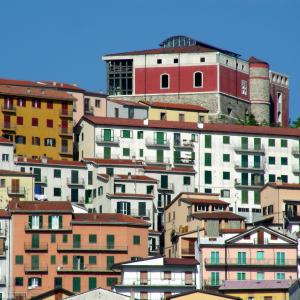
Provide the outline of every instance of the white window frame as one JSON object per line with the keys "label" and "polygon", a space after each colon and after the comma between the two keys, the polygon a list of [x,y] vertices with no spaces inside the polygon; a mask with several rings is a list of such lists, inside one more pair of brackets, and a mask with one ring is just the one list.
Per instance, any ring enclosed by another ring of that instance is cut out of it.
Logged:
{"label": "white window frame", "polygon": [[241,94],[247,96],[248,92],[248,84],[246,80],[241,80]]}
{"label": "white window frame", "polygon": [[[204,80],[203,72],[199,71],[195,71],[193,74],[193,87],[196,88],[203,88],[203,84]],[[195,76],[197,73],[201,73],[202,80],[201,81],[201,86],[196,86],[195,83]]]}
{"label": "white window frame", "polygon": [[51,216],[51,229],[59,229],[59,217],[58,215],[55,215]]}
{"label": "white window frame", "polygon": [[34,229],[40,229],[40,216],[33,215],[32,218],[32,223],[31,228]]}
{"label": "white window frame", "polygon": [[[160,89],[170,89],[170,74],[166,73],[164,73],[160,75]],[[168,76],[168,87],[162,87],[162,76],[163,76],[166,75]]]}

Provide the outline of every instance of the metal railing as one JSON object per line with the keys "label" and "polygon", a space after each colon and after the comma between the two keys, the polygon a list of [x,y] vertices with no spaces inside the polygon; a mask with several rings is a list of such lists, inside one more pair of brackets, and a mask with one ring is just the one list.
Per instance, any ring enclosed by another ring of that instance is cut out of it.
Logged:
{"label": "metal railing", "polygon": [[57,272],[60,273],[58,272],[64,273],[62,272],[75,273],[82,273],[89,272],[87,273],[95,272],[93,273],[109,272],[113,272],[111,269],[100,267],[96,265],[93,265],[85,264],[77,266],[75,265],[65,264],[67,265],[61,265],[57,266]]}
{"label": "metal railing", "polygon": [[158,158],[154,157],[150,157],[146,156],[145,159],[146,164],[160,165],[161,164],[170,164],[170,159],[168,158],[163,158],[158,160]]}
{"label": "metal railing", "polygon": [[78,180],[75,180],[69,177],[67,179],[67,185],[74,185],[83,186],[85,185],[85,181],[84,178],[78,178]]}
{"label": "metal railing", "polygon": [[24,268],[25,273],[47,273],[48,271],[48,265],[46,264],[40,264],[36,265],[25,265]]}
{"label": "metal railing", "polygon": [[[128,215],[135,217],[150,218],[151,214],[151,210],[147,209],[145,212],[145,214],[142,214],[138,211],[140,210],[135,210],[131,209]],[[121,213],[116,210],[115,211],[115,212],[116,213]]]}
{"label": "metal railing", "polygon": [[243,145],[234,147],[235,151],[238,152],[254,152],[261,153],[265,152],[265,149],[263,145],[258,145],[250,146],[247,144],[241,144]]}
{"label": "metal railing", "polygon": [[210,266],[226,265],[241,266],[266,266],[275,267],[292,266],[296,267],[297,263],[297,260],[293,259],[289,259],[277,260],[276,258],[270,259],[264,259],[260,260],[255,258],[248,258],[244,259],[234,258],[226,258],[228,259],[223,258],[215,259],[207,258],[203,261],[205,261],[205,265]]}
{"label": "metal railing", "polygon": [[109,137],[109,138],[102,135],[96,135],[96,143],[99,144],[115,144],[115,145],[119,144],[119,142],[120,138],[118,137],[113,136]]}
{"label": "metal railing", "polygon": [[73,154],[73,150],[68,147],[63,147],[63,145],[60,149],[60,153],[64,154],[71,155]]}
{"label": "metal railing", "polygon": [[5,104],[1,106],[2,111],[10,111],[14,112],[16,111],[16,107],[13,105],[11,104],[7,105],[9,104]]}
{"label": "metal railing", "polygon": [[173,183],[163,184],[159,181],[158,184],[157,189],[160,190],[167,190],[174,191],[174,185]]}
{"label": "metal railing", "polygon": [[194,279],[180,279],[174,278],[168,279],[164,279],[164,277],[152,277],[150,278],[142,278],[138,279],[128,282],[123,283],[120,285],[127,286],[125,285],[131,286],[135,285],[146,286],[162,286],[160,285],[169,286],[183,286],[181,287],[188,286],[192,286],[196,284]]}
{"label": "metal railing", "polygon": [[262,163],[258,165],[249,164],[247,165],[239,163],[235,163],[235,170],[247,170],[260,171],[264,171],[264,167]]}
{"label": "metal railing", "polygon": [[8,195],[25,195],[26,192],[25,187],[8,187],[7,190]]}
{"label": "metal railing", "polygon": [[117,251],[123,252],[127,252],[128,250],[128,246],[126,245],[110,245],[90,244],[84,244],[76,245],[68,243],[57,244],[57,250],[60,251],[100,251],[98,252],[105,251],[114,251],[119,252]]}
{"label": "metal railing", "polygon": [[292,154],[295,156],[300,156],[300,147],[292,147]]}
{"label": "metal railing", "polygon": [[25,251],[47,251],[48,249],[48,243],[40,243],[36,245],[35,245],[31,243],[25,243],[24,246]]}
{"label": "metal railing", "polygon": [[72,136],[73,134],[73,130],[74,129],[70,128],[61,127],[60,130],[60,135],[65,135]]}
{"label": "metal railing", "polygon": [[182,158],[174,160],[174,165],[183,165],[192,166],[194,163],[194,159],[190,158]]}
{"label": "metal railing", "polygon": [[65,109],[67,110],[60,110],[60,117],[64,117],[71,118],[73,117],[73,112],[74,111],[70,110]]}
{"label": "metal railing", "polygon": [[56,228],[49,227],[45,226],[42,226],[38,228],[33,228],[28,224],[25,225],[25,230],[28,231],[68,231],[72,230],[72,227],[68,226],[64,226]]}
{"label": "metal railing", "polygon": [[155,138],[147,138],[146,141],[146,146],[151,147],[170,147],[170,143],[169,139],[163,139],[162,141]]}
{"label": "metal railing", "polygon": [[16,125],[6,122],[5,122],[3,123],[2,124],[2,128],[5,130],[12,130],[12,131],[16,130]]}
{"label": "metal railing", "polygon": [[255,189],[262,188],[260,187],[264,186],[264,183],[262,182],[257,182],[245,183],[236,181],[235,184],[235,188],[244,188]]}
{"label": "metal railing", "polygon": [[195,142],[191,140],[185,140],[181,141],[181,140],[176,141],[178,140],[174,141],[174,147],[177,148],[193,148],[194,146],[194,144]]}

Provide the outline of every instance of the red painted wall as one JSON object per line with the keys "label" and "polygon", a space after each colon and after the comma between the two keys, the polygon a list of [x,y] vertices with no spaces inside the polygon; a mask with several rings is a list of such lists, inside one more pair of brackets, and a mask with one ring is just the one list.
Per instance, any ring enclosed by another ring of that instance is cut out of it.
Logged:
{"label": "red painted wall", "polygon": [[[211,65],[209,66],[186,66],[164,67],[139,68],[135,68],[135,94],[153,94],[173,93],[202,92],[208,92],[217,90],[217,65]],[[193,88],[193,75],[195,71],[199,71],[203,73],[203,88]],[[169,74],[169,81],[170,79],[169,89],[160,89],[160,76],[165,73]]]}
{"label": "red painted wall", "polygon": [[[241,72],[238,72],[232,69],[222,66],[220,66],[220,92],[221,92],[234,96],[238,97],[245,100],[249,100],[249,75]],[[247,91],[248,89],[247,95],[242,95],[241,92],[241,81],[246,79],[247,83]]]}

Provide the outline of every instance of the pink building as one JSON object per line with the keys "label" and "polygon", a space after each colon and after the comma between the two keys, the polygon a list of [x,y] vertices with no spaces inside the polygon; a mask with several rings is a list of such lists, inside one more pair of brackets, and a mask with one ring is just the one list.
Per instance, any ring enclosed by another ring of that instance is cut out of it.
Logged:
{"label": "pink building", "polygon": [[263,226],[259,226],[250,229],[243,233],[230,238],[226,240],[223,238],[216,238],[200,239],[199,248],[201,260],[203,279],[203,286],[207,288],[217,288],[226,280],[270,280],[297,279],[297,240],[272,229]]}

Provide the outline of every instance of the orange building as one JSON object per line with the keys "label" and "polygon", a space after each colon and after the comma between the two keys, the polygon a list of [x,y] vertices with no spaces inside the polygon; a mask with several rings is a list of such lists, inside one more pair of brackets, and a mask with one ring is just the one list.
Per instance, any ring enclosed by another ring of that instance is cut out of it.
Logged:
{"label": "orange building", "polygon": [[11,218],[12,287],[13,293],[19,299],[27,299],[58,287],[78,293],[99,287],[109,288],[120,280],[120,273],[111,270],[111,266],[116,263],[141,257],[145,258],[148,254],[148,228],[150,224],[142,220],[119,214],[74,214],[70,203],[54,201],[48,202],[37,202],[11,201],[8,207]]}

